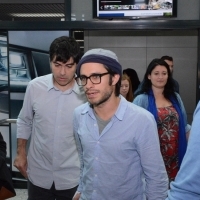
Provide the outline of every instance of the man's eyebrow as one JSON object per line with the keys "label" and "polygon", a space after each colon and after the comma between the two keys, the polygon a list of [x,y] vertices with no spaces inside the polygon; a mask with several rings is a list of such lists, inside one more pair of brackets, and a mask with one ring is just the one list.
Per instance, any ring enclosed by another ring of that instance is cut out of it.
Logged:
{"label": "man's eyebrow", "polygon": [[93,75],[101,75],[101,73],[97,73],[99,72],[95,73],[92,73],[88,76],[87,76],[83,74],[79,76],[82,76],[89,77]]}
{"label": "man's eyebrow", "polygon": [[61,63],[65,65],[74,65],[75,63],[76,62],[68,63],[64,63],[61,61],[51,61],[54,63],[61,64]]}
{"label": "man's eyebrow", "polygon": [[65,65],[74,65],[76,63],[74,62],[72,63],[65,63]]}

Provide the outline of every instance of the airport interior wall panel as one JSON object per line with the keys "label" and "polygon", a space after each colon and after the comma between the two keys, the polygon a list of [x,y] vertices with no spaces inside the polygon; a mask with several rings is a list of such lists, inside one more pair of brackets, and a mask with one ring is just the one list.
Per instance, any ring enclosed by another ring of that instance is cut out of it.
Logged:
{"label": "airport interior wall panel", "polygon": [[161,30],[157,31],[85,31],[84,35],[85,45],[85,51],[92,48],[106,48],[112,50],[116,53],[123,68],[134,68],[137,72],[140,80],[142,80],[147,67],[150,61],[155,58],[158,58],[164,55],[168,55],[174,57],[174,72],[173,77],[179,82],[180,86],[180,94],[184,103],[185,107],[188,117],[188,121],[191,123],[194,110],[196,106],[196,90],[197,70],[198,32],[189,30],[169,30]]}

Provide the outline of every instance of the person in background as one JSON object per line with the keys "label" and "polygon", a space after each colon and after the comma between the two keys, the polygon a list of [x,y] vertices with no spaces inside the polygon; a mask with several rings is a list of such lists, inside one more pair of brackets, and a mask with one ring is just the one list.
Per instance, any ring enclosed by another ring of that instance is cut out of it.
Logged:
{"label": "person in background", "polygon": [[134,94],[140,84],[140,83],[137,73],[134,69],[130,68],[125,69],[123,70],[123,74],[127,74],[129,77],[131,81],[132,88],[133,94]]}
{"label": "person in background", "polygon": [[187,124],[187,118],[185,110],[183,103],[179,94],[174,91],[174,84],[169,66],[164,60],[160,59],[153,59],[150,63],[146,71],[144,78],[144,82],[140,91],[139,95],[135,97],[133,103],[146,109],[153,114],[157,123],[158,130],[158,134],[160,139],[160,146],[161,152],[163,157],[170,182],[175,178],[180,166],[186,150],[187,144],[187,136],[190,130],[190,125]]}
{"label": "person in background", "polygon": [[[165,61],[169,66],[171,73],[173,76],[173,66],[174,68],[173,62],[173,58],[169,56],[162,56],[161,59]],[[175,92],[179,93],[179,83],[172,77],[172,81],[174,82],[173,85],[174,83],[174,88]],[[144,82],[144,80],[143,80],[138,87],[138,89],[134,92],[134,96],[137,96],[140,92],[141,89]]]}
{"label": "person in background", "polygon": [[133,97],[132,86],[130,79],[128,76],[129,75],[123,74],[122,77],[120,90],[120,94],[125,98],[126,98],[126,100],[131,102],[133,101]]}
{"label": "person in background", "polygon": [[7,147],[6,142],[5,142],[1,133],[0,131],[0,199],[2,199],[2,200],[10,198],[16,196],[16,192],[15,192],[12,180],[11,172],[7,165],[6,161]]}
{"label": "person in background", "polygon": [[[24,177],[28,179],[28,200],[39,200],[43,199],[54,200],[71,200],[77,188],[80,172],[80,163],[73,131],[73,112],[75,108],[85,102],[85,96],[75,81],[75,76],[76,66],[80,58],[80,49],[78,44],[73,38],[65,36],[57,38],[51,43],[49,51],[50,57],[50,64],[52,73],[47,75],[36,78],[29,83],[26,91],[23,106],[19,114],[17,121],[17,155],[14,162],[14,166],[18,169]],[[27,141],[31,137],[30,145],[28,149],[28,157],[26,151]]]}
{"label": "person in background", "polygon": [[5,142],[1,133],[0,131],[0,167],[1,165],[6,159],[6,142]]}
{"label": "person in background", "polygon": [[[173,58],[170,56],[162,56],[161,59],[163,60],[169,65],[172,76],[173,75],[173,71],[174,67]],[[179,93],[179,84],[176,80],[172,78],[173,82],[174,82],[174,86],[175,92]]]}
{"label": "person in background", "polygon": [[168,193],[168,198],[165,200],[195,200],[199,200],[200,198],[200,161],[199,157],[200,153],[200,129],[199,125],[200,119],[200,102],[199,102],[194,113],[193,119],[190,136],[186,153],[179,171],[176,177],[175,181],[171,182],[171,188],[169,192]]}
{"label": "person in background", "polygon": [[91,49],[84,54],[77,67],[77,83],[83,87],[88,100],[88,102],[75,109],[74,116],[74,131],[81,162],[81,174],[78,188],[73,200],[112,200],[141,200],[146,197],[149,200],[158,200],[166,198],[168,186],[168,179],[163,160],[160,151],[156,123],[153,116],[145,110],[127,101],[120,93],[120,89],[122,72],[122,68],[115,53],[111,51],[103,49]]}

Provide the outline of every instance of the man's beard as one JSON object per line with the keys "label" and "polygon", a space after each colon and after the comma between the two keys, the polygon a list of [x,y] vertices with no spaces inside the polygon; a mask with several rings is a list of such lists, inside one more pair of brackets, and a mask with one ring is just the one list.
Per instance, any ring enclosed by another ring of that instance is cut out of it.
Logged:
{"label": "man's beard", "polygon": [[90,102],[90,105],[93,109],[93,107],[97,107],[104,103],[112,96],[113,90],[111,90],[105,93],[104,94],[102,98],[98,101],[93,103]]}

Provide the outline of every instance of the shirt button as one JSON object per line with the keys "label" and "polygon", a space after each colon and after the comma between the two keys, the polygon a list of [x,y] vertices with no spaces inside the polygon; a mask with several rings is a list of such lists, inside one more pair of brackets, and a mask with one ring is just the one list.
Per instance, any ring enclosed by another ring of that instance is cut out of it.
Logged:
{"label": "shirt button", "polygon": [[99,144],[101,142],[98,141],[97,143]]}
{"label": "shirt button", "polygon": [[94,159],[98,160],[98,157],[97,157]]}
{"label": "shirt button", "polygon": [[97,174],[95,174],[95,177],[97,177]]}
{"label": "shirt button", "polygon": [[96,126],[96,124],[93,125]]}
{"label": "shirt button", "polygon": [[96,192],[96,190],[93,190],[93,192]]}

